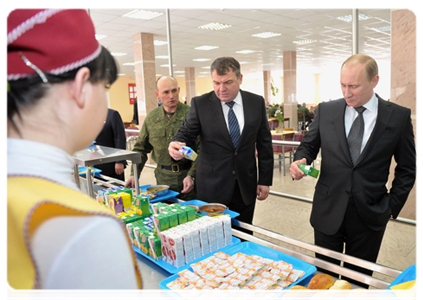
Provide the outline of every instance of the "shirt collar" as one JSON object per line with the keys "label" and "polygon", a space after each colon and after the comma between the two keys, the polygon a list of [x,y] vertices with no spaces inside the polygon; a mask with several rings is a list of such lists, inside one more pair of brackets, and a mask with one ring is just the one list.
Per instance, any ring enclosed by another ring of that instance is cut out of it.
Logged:
{"label": "shirt collar", "polygon": [[7,138],[7,176],[27,176],[44,178],[71,188],[77,190],[78,189],[72,178],[73,169],[75,162],[72,156],[71,156],[63,150],[54,146],[42,143],[21,139]]}
{"label": "shirt collar", "polygon": [[377,109],[378,100],[375,93],[374,93],[370,100],[367,103],[362,106],[366,108],[366,110],[367,110],[371,112],[375,112]]}

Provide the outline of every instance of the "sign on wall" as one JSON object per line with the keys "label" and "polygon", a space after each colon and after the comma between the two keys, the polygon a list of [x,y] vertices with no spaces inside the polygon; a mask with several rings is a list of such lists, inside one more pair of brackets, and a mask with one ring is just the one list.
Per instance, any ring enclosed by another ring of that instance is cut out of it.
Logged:
{"label": "sign on wall", "polygon": [[137,96],[136,89],[136,84],[134,83],[128,83],[129,97],[129,101],[132,106],[135,103],[136,99],[136,94]]}

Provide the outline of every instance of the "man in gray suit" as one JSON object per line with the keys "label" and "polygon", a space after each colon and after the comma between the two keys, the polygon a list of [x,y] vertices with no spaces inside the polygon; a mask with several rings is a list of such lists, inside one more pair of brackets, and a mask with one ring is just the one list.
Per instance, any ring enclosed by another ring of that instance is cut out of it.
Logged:
{"label": "man in gray suit", "polygon": [[[242,79],[239,62],[232,57],[223,57],[215,60],[211,67],[211,72],[214,90],[201,96],[192,98],[190,110],[187,115],[184,123],[169,145],[169,154],[176,160],[180,160],[184,156],[179,152],[182,144],[193,145],[196,138],[200,136],[201,153],[197,161],[196,184],[198,199],[208,202],[216,202],[225,204],[232,210],[240,213],[238,220],[248,223],[252,223],[256,199],[265,200],[269,193],[269,187],[272,183],[273,173],[273,157],[272,140],[267,119],[264,97],[240,90]],[[258,171],[257,173],[256,148],[258,157]]]}
{"label": "man in gray suit", "polygon": [[[358,54],[347,59],[342,65],[340,81],[344,98],[329,102],[322,103],[318,106],[315,117],[309,131],[295,153],[290,172],[293,179],[300,180],[305,174],[297,167],[300,163],[311,164],[320,150],[322,159],[320,176],[316,185],[310,221],[314,228],[315,244],[342,253],[345,242],[345,253],[372,262],[376,261],[386,226],[390,218],[396,218],[404,205],[415,181],[416,169],[414,136],[410,109],[383,100],[373,91],[379,80],[377,63],[369,56]],[[395,176],[389,193],[386,187],[392,157],[396,160]],[[343,266],[371,275],[371,271],[345,264]],[[337,263],[338,261],[316,254],[316,256]]]}

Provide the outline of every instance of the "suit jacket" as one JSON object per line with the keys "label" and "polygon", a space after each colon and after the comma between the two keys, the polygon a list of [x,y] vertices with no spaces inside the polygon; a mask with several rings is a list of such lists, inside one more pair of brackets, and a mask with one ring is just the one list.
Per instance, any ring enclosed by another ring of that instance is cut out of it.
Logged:
{"label": "suit jacket", "polygon": [[[355,166],[351,162],[345,131],[344,118],[346,103],[343,98],[335,101],[321,103],[317,109],[316,114],[309,131],[293,157],[295,161],[306,157],[308,165],[315,159],[320,148],[322,159],[320,176],[316,185],[311,216],[311,223],[314,228],[329,235],[336,233],[341,226],[349,199],[352,195],[358,212],[365,224],[373,230],[381,230],[385,227],[391,216],[396,218],[406,201],[409,193],[414,184],[416,171],[414,135],[410,116],[412,112],[408,109],[382,99],[377,95],[378,101],[378,113],[375,126],[372,133]],[[386,186],[392,157],[396,160],[395,178],[388,194]]]}
{"label": "suit jacket", "polygon": [[[107,117],[102,130],[99,134],[96,139],[96,144],[102,146],[120,149],[126,149],[126,137],[124,125],[120,115],[116,110],[108,109]],[[111,163],[100,164],[93,167],[95,167],[102,170],[102,174],[112,177],[116,177],[117,175],[115,171],[115,162]],[[125,166],[127,165],[127,161],[120,161],[117,163],[121,163]]]}
{"label": "suit jacket", "polygon": [[[188,146],[193,145],[196,137],[200,135],[201,152],[197,159],[197,171],[196,175],[197,193],[199,200],[222,203],[228,205],[231,201],[236,181],[237,180],[244,203],[248,205],[255,201],[257,184],[268,186],[272,185],[273,171],[273,158],[272,139],[267,119],[264,98],[248,92],[241,91],[245,122],[237,148],[234,149],[224,117],[220,101],[213,91],[201,96],[192,98],[190,110],[183,124],[176,135],[172,139],[172,141],[186,142]],[[258,155],[258,173],[256,159],[256,147]]]}

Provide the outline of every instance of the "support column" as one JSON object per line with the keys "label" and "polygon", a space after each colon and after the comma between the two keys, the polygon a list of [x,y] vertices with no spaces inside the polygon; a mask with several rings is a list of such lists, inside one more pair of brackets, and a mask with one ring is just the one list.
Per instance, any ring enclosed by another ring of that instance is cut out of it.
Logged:
{"label": "support column", "polygon": [[135,78],[137,90],[138,114],[140,128],[141,127],[148,113],[157,107],[158,101],[155,95],[155,85],[156,77],[155,62],[154,39],[153,34],[147,33],[138,33],[133,35],[134,58],[135,66]]}
{"label": "support column", "polygon": [[315,73],[317,74],[313,74],[314,80],[314,94],[313,101],[314,105],[318,105],[321,101],[320,88],[320,73]]}
{"label": "support column", "polygon": [[269,105],[267,104],[272,104],[271,98],[272,94],[271,89],[271,72],[269,71],[263,71],[264,92],[264,97],[266,105],[267,106]]}
{"label": "support column", "polygon": [[[411,109],[411,116],[415,137],[416,135],[416,45],[416,16],[411,10],[393,10],[391,16],[391,97],[390,101]],[[416,220],[416,187],[414,187],[409,196],[407,201],[400,214],[400,217],[402,217]],[[393,159],[390,173],[389,182],[391,183],[394,176],[394,167],[397,165]]]}
{"label": "support column", "polygon": [[284,93],[284,116],[290,118],[290,127],[297,131],[298,127],[297,105],[298,103],[296,97],[296,52],[294,51],[283,52],[283,65],[284,83],[283,87]]}
{"label": "support column", "polygon": [[195,68],[193,67],[186,67],[185,70],[185,75],[186,95],[186,100],[188,105],[191,105],[191,101],[192,97],[196,96],[195,76]]}

